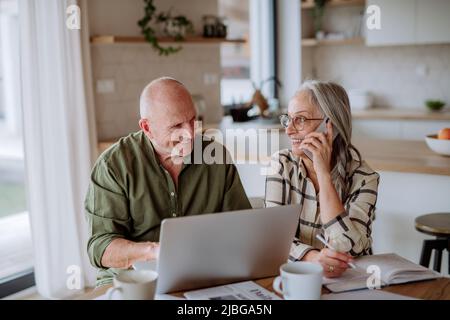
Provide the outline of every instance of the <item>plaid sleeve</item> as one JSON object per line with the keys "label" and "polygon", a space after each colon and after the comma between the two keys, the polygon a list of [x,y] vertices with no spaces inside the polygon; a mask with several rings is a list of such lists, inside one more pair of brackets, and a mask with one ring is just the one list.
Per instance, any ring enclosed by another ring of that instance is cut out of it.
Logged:
{"label": "plaid sleeve", "polygon": [[373,172],[369,174],[364,173],[363,178],[359,184],[361,186],[353,191],[348,197],[345,206],[345,211],[329,222],[323,225],[326,239],[335,249],[341,252],[347,252],[354,256],[359,256],[371,253],[372,237],[371,239],[371,226],[374,218],[374,214],[377,198],[377,193],[379,181],[379,173]]}
{"label": "plaid sleeve", "polygon": [[290,249],[289,260],[293,261],[297,261],[302,259],[309,251],[315,249],[315,248],[309,245],[302,243],[301,243],[299,239],[295,238],[292,244]]}
{"label": "plaid sleeve", "polygon": [[286,182],[283,176],[284,168],[284,164],[280,160],[279,153],[276,153],[271,156],[270,171],[266,177],[265,186],[265,207],[271,207],[278,206],[286,204],[285,198],[288,191],[287,189]]}

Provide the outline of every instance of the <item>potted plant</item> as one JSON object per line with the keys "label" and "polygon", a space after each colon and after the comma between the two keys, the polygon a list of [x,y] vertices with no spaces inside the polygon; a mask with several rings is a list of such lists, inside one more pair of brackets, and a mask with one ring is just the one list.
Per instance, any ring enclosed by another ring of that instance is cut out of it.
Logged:
{"label": "potted plant", "polygon": [[164,47],[160,45],[157,37],[159,33],[152,27],[159,24],[162,25],[162,31],[164,35],[171,37],[176,41],[184,41],[186,33],[190,33],[193,32],[193,25],[191,21],[184,16],[180,15],[172,17],[171,13],[171,9],[167,12],[162,12],[156,15],[156,8],[152,0],[143,0],[145,4],[144,11],[144,17],[138,21],[138,24],[141,29],[141,32],[145,38],[160,55],[168,56],[181,50],[181,46],[174,47],[172,46]]}
{"label": "potted plant", "polygon": [[430,111],[438,111],[442,110],[445,105],[445,101],[430,99],[425,101],[425,104]]}
{"label": "potted plant", "polygon": [[314,21],[314,25],[315,37],[320,40],[324,38],[324,32],[322,28],[323,18],[325,7],[325,5],[328,0],[314,0],[313,17]]}
{"label": "potted plant", "polygon": [[172,16],[171,12],[172,8],[168,11],[159,13],[156,19],[156,23],[161,25],[162,29],[162,33],[166,36],[173,37],[177,41],[183,41],[187,33],[193,33],[193,26],[192,22],[182,15]]}

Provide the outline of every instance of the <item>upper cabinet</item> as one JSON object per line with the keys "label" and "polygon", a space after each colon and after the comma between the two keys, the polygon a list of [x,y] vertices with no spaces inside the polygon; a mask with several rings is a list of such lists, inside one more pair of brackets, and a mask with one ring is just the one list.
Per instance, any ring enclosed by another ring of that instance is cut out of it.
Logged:
{"label": "upper cabinet", "polygon": [[367,30],[366,37],[366,44],[370,46],[385,45],[427,44],[434,43],[450,43],[450,20],[447,15],[450,13],[450,0],[367,0],[367,6],[376,5],[380,7],[381,19],[381,30]]}
{"label": "upper cabinet", "polygon": [[416,0],[416,43],[424,44],[427,43],[446,43],[450,42],[450,0]]}
{"label": "upper cabinet", "polygon": [[415,44],[415,0],[367,0],[367,6],[376,5],[380,7],[381,21],[381,29],[369,30],[367,28],[366,39],[366,45],[394,45]]}

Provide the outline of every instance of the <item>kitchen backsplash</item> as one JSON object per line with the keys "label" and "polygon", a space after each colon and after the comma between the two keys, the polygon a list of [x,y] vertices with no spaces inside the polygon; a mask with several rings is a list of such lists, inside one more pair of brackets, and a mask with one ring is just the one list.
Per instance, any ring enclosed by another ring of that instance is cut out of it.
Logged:
{"label": "kitchen backsplash", "polygon": [[304,48],[302,53],[303,69],[303,78],[316,78],[337,81],[347,89],[357,89],[368,90],[374,94],[374,105],[379,106],[388,106],[402,108],[424,108],[424,100],[429,99],[441,99],[450,105],[450,45],[398,46],[374,47],[367,47],[363,45],[339,46],[323,46],[315,48]]}
{"label": "kitchen backsplash", "polygon": [[[160,56],[151,47],[149,43],[132,43],[128,44],[91,44],[91,54],[93,74],[98,138],[102,141],[122,136],[139,129],[138,125],[139,115],[139,97],[142,90],[150,81],[162,76],[172,76],[185,84],[192,94],[202,94],[205,99],[207,109],[204,115],[205,122],[217,122],[221,120],[222,110],[220,104],[220,46],[213,44],[190,44],[182,43],[183,49],[179,52],[168,57]],[[91,35],[107,35],[140,36],[140,31],[137,22],[143,16],[144,0],[88,0],[89,27]],[[202,16],[206,14],[217,14],[218,10],[217,0],[155,0],[157,11],[173,9],[173,14],[183,14],[192,20],[197,34],[202,34]],[[113,92],[103,93],[97,92],[97,84],[99,80],[106,80],[108,85],[114,83]]]}
{"label": "kitchen backsplash", "polygon": [[[192,94],[200,93],[204,95],[207,107],[205,122],[216,122],[220,121],[222,111],[220,105],[220,54],[218,45],[203,45],[184,44],[182,50],[174,55],[167,57],[158,56],[148,44],[117,44],[113,45],[91,45],[93,68],[96,114],[98,135],[100,140],[110,139],[125,135],[138,129],[139,111],[139,97],[142,90],[153,79],[163,76],[171,76],[184,83]],[[114,80],[114,93],[98,93],[96,89],[97,80]],[[216,82],[205,85],[205,74],[215,74],[218,78]]]}

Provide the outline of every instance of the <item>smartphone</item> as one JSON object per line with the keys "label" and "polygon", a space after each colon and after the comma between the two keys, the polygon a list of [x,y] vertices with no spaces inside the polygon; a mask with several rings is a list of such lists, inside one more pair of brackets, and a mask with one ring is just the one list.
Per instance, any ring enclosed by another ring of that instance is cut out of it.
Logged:
{"label": "smartphone", "polygon": [[[327,124],[330,119],[329,118],[325,118],[327,119],[324,119],[316,130],[315,132],[327,132]],[[313,160],[313,155],[309,150],[303,149],[303,151],[307,157],[311,160]],[[333,142],[336,137],[337,135],[337,130],[333,128]]]}

